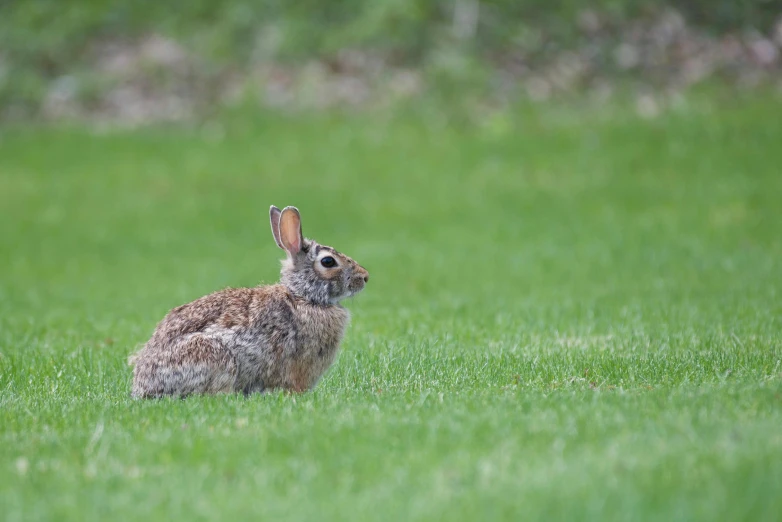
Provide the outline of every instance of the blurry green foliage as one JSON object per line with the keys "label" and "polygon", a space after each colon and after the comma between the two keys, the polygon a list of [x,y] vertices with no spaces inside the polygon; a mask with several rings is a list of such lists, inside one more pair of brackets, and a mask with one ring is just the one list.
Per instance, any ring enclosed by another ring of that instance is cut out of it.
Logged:
{"label": "blurry green foliage", "polygon": [[[419,56],[451,32],[458,5],[478,5],[477,23],[472,44],[486,48],[511,45],[526,28],[534,27],[563,38],[574,31],[574,23],[586,4],[575,0],[523,0],[459,1],[389,0],[385,2],[368,2],[353,0],[283,2],[279,0],[248,1],[172,0],[165,2],[138,0],[133,2],[86,0],[64,2],[56,0],[6,0],[0,4],[0,44],[5,52],[37,62],[41,67],[54,67],[77,57],[88,43],[100,37],[130,37],[149,32],[159,32],[182,39],[218,58],[247,59],[263,31],[274,32],[274,55],[291,58],[332,53],[344,47],[369,46],[398,53],[408,60]],[[782,12],[782,0],[687,0],[676,2],[661,2],[649,0],[597,0],[588,7],[617,21],[659,10],[668,4],[685,14],[690,24],[722,31],[752,27],[762,31],[768,30]]]}
{"label": "blurry green foliage", "polygon": [[0,107],[5,102],[23,103],[39,98],[50,79],[85,68],[102,41],[131,39],[154,33],[173,38],[210,64],[240,66],[257,59],[296,62],[332,56],[342,49],[355,48],[377,51],[393,62],[414,65],[432,63],[432,56],[484,56],[523,47],[533,60],[536,52],[578,43],[581,34],[577,21],[586,8],[600,14],[605,29],[620,26],[624,21],[657,13],[669,5],[683,13],[689,24],[718,32],[754,29],[767,33],[782,13],[782,0],[690,0],[661,2],[650,0],[598,0],[589,4],[575,0],[389,0],[382,2],[347,0],[285,2],[281,0],[170,0],[163,2],[151,0],[120,1],[114,0],[0,0]]}

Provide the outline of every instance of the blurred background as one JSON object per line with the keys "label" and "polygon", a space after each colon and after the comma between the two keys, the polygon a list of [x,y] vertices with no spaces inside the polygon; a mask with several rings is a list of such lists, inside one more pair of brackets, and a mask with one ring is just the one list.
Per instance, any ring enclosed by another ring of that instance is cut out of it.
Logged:
{"label": "blurred background", "polygon": [[[699,299],[704,307],[727,318],[735,314],[716,305],[715,287],[742,295],[748,287],[769,289],[763,279],[779,246],[777,141],[782,134],[782,0],[600,0],[586,5],[577,1],[309,1],[184,0],[160,1],[0,1],[0,176],[5,228],[0,240],[7,249],[5,295],[31,307],[31,315],[61,298],[82,304],[90,314],[105,306],[121,306],[138,343],[156,317],[172,306],[224,286],[274,281],[278,271],[266,216],[269,204],[299,206],[306,234],[348,253],[378,274],[356,312],[378,314],[377,332],[464,330],[465,336],[512,315],[553,330],[558,316],[569,329],[607,329],[616,316],[595,316],[596,303],[638,307],[637,318],[656,323],[659,313],[688,326],[692,310],[668,306],[671,298]],[[482,252],[481,266],[452,262],[467,249]],[[431,313],[431,322],[413,320]]]}
{"label": "blurred background", "polygon": [[423,96],[449,98],[448,103],[472,105],[473,111],[521,99],[541,101],[566,94],[581,93],[602,102],[631,87],[639,113],[653,116],[689,87],[716,80],[748,88],[779,84],[782,38],[782,0],[598,0],[587,4],[573,0],[453,0],[396,0],[370,3],[357,0],[291,2],[235,0],[106,1],[6,0],[0,3],[0,119],[9,120],[81,118],[127,124],[201,116],[238,103],[303,111],[331,107],[374,108]]}

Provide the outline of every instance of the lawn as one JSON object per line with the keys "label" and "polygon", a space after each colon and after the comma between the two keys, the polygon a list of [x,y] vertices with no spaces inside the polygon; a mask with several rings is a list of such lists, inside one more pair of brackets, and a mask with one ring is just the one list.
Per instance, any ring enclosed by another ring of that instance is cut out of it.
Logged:
{"label": "lawn", "polygon": [[[7,127],[0,130],[0,503],[3,520],[246,520],[255,519],[386,520],[590,519],[595,520],[777,520],[782,509],[782,104],[779,96],[729,97],[694,95],[657,119],[641,119],[619,104],[599,108],[576,104],[523,107],[470,122],[427,107],[395,113],[311,115],[227,114],[199,128],[172,126],[108,132],[79,127]],[[275,282],[282,253],[274,244],[268,224],[269,204],[299,206],[305,235],[340,249],[368,268],[372,278],[364,293],[345,304],[354,314],[339,359],[314,391],[300,395],[225,396],[139,402],[129,399],[131,369],[125,363],[170,308],[220,288]]]}

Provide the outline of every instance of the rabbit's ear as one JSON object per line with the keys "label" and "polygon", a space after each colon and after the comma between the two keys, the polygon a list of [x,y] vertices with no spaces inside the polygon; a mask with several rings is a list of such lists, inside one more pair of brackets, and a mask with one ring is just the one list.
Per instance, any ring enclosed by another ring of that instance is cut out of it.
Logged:
{"label": "rabbit's ear", "polygon": [[280,209],[273,205],[270,208],[270,222],[273,235],[275,241],[278,246],[282,249],[284,249],[280,236],[280,217],[281,213]]}
{"label": "rabbit's ear", "polygon": [[282,247],[293,257],[302,250],[303,240],[300,213],[295,207],[289,206],[283,209],[280,217],[279,230]]}

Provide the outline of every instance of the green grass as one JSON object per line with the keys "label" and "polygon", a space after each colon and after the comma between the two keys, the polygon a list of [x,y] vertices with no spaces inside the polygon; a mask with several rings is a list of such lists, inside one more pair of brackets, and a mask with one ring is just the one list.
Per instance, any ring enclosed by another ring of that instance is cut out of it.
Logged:
{"label": "green grass", "polygon": [[[0,131],[0,503],[3,521],[238,519],[414,520],[563,519],[626,520],[776,520],[782,510],[782,126],[780,98],[730,99],[700,97],[653,121],[639,120],[620,106],[520,108],[471,125],[428,108],[396,114],[318,116],[230,115],[200,131],[171,127],[98,134],[81,128],[6,128]],[[373,278],[363,294],[346,305],[354,312],[340,358],[316,390],[303,395],[227,396],[137,403],[129,399],[130,371],[125,362],[170,308],[220,288],[275,281],[280,256],[266,223],[269,204],[299,206],[305,234],[345,251],[367,267]]]}

